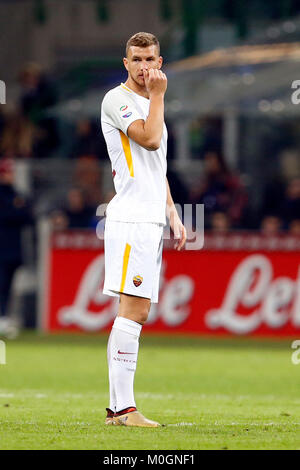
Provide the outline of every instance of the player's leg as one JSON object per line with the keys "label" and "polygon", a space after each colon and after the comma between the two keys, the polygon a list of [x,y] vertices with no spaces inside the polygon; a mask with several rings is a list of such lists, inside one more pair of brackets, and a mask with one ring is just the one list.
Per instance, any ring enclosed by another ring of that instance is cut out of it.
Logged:
{"label": "player's leg", "polygon": [[136,408],[133,390],[134,374],[135,374],[139,343],[139,338],[142,325],[147,319],[148,314],[150,307],[150,299],[121,294],[120,299],[119,311],[109,337],[107,349],[107,355],[109,374],[110,404],[107,413],[106,424],[112,424],[112,418],[114,413],[128,408]]}
{"label": "player's leg", "polygon": [[113,424],[120,425],[149,427],[157,427],[159,424],[146,418],[137,410],[134,395],[134,379],[138,357],[139,341],[142,326],[147,319],[151,304],[150,299],[124,294],[120,294],[120,303],[118,315],[114,323],[111,335],[110,353],[113,359],[111,363],[112,381],[116,399],[116,412]]}
{"label": "player's leg", "polygon": [[110,354],[112,359],[111,363],[112,379],[115,396],[115,411],[119,412],[128,408],[136,408],[133,387],[138,355],[139,343],[139,339],[143,323],[146,321],[150,306],[150,300],[145,298],[130,296],[126,294],[121,294],[118,315],[114,322],[111,335]]}
{"label": "player's leg", "polygon": [[[157,253],[160,242],[161,232],[157,226],[137,224],[131,224],[109,223],[106,230],[105,261],[106,273],[105,277],[104,292],[110,295],[119,294],[120,300],[118,315],[114,323],[108,344],[108,356],[110,391],[110,404],[105,424],[112,424],[115,412],[121,419],[113,424],[125,424],[139,426],[155,426],[159,424],[149,421],[136,411],[136,407],[133,390],[134,377],[136,368],[140,335],[142,326],[147,319],[150,308],[153,291],[153,280],[156,276],[157,266]],[[157,303],[157,292],[154,298]]]}
{"label": "player's leg", "polygon": [[143,325],[147,320],[151,304],[150,298],[138,297],[133,295],[127,294],[120,294],[120,301],[118,313],[118,317],[123,317]]}

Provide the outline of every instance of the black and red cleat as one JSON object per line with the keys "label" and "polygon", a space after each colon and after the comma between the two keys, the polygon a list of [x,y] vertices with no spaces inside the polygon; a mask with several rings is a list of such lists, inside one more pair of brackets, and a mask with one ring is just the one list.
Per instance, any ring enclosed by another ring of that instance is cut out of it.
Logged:
{"label": "black and red cleat", "polygon": [[107,415],[105,420],[105,424],[108,425],[112,425],[114,424],[113,419],[115,415],[115,414],[111,409],[107,408],[106,407]]}

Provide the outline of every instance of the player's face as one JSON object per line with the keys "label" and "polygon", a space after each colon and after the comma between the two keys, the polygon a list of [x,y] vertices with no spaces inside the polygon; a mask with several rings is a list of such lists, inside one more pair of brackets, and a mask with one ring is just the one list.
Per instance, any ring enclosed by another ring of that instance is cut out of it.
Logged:
{"label": "player's face", "polygon": [[144,87],[145,85],[144,79],[143,70],[148,70],[151,68],[156,69],[160,69],[162,65],[162,57],[158,55],[158,48],[154,45],[146,47],[131,46],[129,49],[127,58],[124,58],[123,61],[126,68],[131,79],[135,81],[139,86]]}

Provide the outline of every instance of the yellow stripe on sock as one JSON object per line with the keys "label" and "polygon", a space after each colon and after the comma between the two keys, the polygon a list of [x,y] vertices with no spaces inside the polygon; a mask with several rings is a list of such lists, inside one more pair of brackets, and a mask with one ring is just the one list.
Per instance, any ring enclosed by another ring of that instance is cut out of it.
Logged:
{"label": "yellow stripe on sock", "polygon": [[126,243],[123,259],[122,279],[121,281],[120,292],[123,292],[125,284],[127,272],[128,265],[131,248],[131,245],[130,245]]}
{"label": "yellow stripe on sock", "polygon": [[121,140],[127,164],[129,171],[131,177],[134,177],[133,161],[130,147],[129,138],[121,131],[119,131],[120,133]]}

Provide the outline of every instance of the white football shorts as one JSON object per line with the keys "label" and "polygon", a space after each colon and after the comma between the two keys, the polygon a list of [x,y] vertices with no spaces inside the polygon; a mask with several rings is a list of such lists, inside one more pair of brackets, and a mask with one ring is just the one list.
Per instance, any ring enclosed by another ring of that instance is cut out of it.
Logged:
{"label": "white football shorts", "polygon": [[105,277],[103,293],[112,296],[118,296],[122,293],[148,298],[154,303],[158,303],[159,283],[162,257],[163,241],[163,232],[164,228],[162,224],[152,223],[135,223],[106,220],[104,237],[105,259]]}

